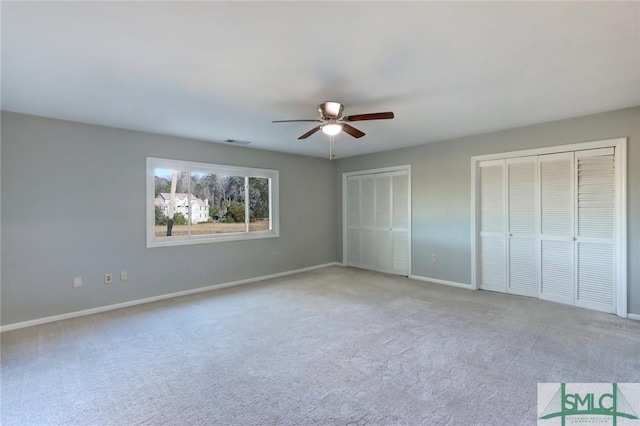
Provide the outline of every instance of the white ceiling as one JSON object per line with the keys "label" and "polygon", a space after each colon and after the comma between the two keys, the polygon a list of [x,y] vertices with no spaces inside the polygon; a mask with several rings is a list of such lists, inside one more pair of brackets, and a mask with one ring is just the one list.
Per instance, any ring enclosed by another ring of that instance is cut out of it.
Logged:
{"label": "white ceiling", "polygon": [[335,140],[338,158],[640,105],[640,2],[546,2],[542,3],[424,2],[13,2],[2,1],[2,109],[50,117],[211,141],[238,140],[251,142],[250,147],[324,157],[328,155],[328,137],[320,132],[301,142],[295,139],[315,125],[311,123],[270,124],[273,119],[317,118],[317,105],[327,99],[345,104],[345,115],[393,110],[396,119],[353,123],[368,135],[357,140],[343,133]]}

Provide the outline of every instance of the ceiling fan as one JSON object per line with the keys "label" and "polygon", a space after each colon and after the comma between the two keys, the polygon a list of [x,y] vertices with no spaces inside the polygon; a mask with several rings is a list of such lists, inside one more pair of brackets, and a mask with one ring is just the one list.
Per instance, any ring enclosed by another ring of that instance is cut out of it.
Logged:
{"label": "ceiling fan", "polygon": [[320,130],[330,136],[334,136],[343,131],[355,138],[360,138],[366,134],[347,123],[350,122],[371,120],[394,119],[394,112],[385,112],[361,114],[346,116],[342,116],[344,108],[342,104],[336,102],[326,101],[318,106],[318,110],[320,114],[320,119],[275,120],[271,123],[296,122],[312,122],[321,123],[298,138],[299,140],[307,138]]}

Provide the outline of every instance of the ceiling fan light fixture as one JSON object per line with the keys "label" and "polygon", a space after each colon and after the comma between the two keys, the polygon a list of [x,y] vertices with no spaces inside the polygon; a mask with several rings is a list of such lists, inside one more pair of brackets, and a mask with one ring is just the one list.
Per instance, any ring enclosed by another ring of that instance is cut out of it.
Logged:
{"label": "ceiling fan light fixture", "polygon": [[343,109],[343,105],[336,102],[327,101],[322,104],[318,108],[320,113],[323,118],[332,118],[337,119],[341,117]]}
{"label": "ceiling fan light fixture", "polygon": [[341,132],[342,130],[342,124],[331,123],[330,124],[326,124],[322,126],[322,132],[330,136],[334,136]]}

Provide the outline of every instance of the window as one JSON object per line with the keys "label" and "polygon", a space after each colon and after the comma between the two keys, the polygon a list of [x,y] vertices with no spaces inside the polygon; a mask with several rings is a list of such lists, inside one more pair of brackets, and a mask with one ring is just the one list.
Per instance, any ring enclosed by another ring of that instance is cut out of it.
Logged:
{"label": "window", "polygon": [[259,169],[147,157],[147,247],[156,247],[249,239],[279,237],[278,202],[278,182],[279,174],[277,170]]}

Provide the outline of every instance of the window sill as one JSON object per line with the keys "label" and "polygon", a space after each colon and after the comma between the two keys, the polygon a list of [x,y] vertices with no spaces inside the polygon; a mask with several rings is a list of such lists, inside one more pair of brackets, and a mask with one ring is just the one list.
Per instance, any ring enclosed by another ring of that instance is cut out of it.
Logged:
{"label": "window sill", "polygon": [[223,242],[234,241],[252,240],[270,238],[275,238],[279,237],[279,233],[274,231],[256,231],[248,233],[234,233],[198,236],[184,237],[154,237],[147,241],[147,248],[179,246],[198,244],[203,244]]}

